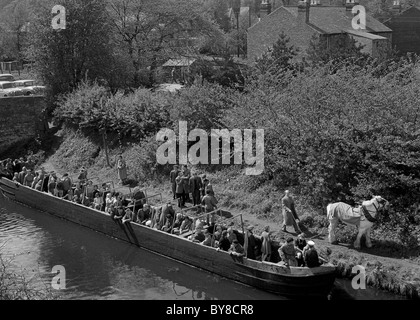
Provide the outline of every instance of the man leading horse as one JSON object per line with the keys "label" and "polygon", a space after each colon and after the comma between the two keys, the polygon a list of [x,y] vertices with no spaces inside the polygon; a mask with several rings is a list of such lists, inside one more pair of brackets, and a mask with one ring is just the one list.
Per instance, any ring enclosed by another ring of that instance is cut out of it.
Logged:
{"label": "man leading horse", "polygon": [[337,243],[335,232],[335,228],[337,227],[339,220],[349,225],[353,225],[358,227],[358,233],[354,245],[355,249],[360,249],[360,241],[362,236],[366,235],[366,245],[368,248],[372,247],[370,236],[371,227],[377,219],[380,212],[388,209],[389,202],[380,196],[375,196],[370,200],[364,201],[360,207],[354,208],[345,203],[341,202],[329,204],[327,207],[327,216],[329,220],[329,241],[332,245]]}

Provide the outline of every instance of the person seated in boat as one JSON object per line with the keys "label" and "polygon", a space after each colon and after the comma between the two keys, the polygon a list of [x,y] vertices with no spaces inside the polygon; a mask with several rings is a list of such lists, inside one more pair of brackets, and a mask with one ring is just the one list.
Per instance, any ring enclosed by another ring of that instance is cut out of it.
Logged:
{"label": "person seated in boat", "polygon": [[182,235],[182,234],[190,231],[192,227],[193,223],[193,221],[190,217],[186,216],[185,216],[182,222],[179,230],[179,234]]}
{"label": "person seated in boat", "polygon": [[93,187],[92,198],[95,199],[98,194],[100,195],[99,185],[98,187],[98,185],[94,185]]}
{"label": "person seated in boat", "polygon": [[109,207],[113,204],[112,195],[110,191],[109,193],[107,193],[105,200],[105,212],[108,212]]}
{"label": "person seated in boat", "polygon": [[52,195],[55,195],[56,186],[57,182],[56,184],[56,179],[52,176],[49,180],[48,189],[48,193]]}
{"label": "person seated in boat", "polygon": [[90,180],[87,182],[86,189],[86,196],[91,199],[95,198],[94,197],[93,193],[95,189],[95,188],[93,184],[92,180]]}
{"label": "person seated in boat", "polygon": [[18,180],[20,184],[23,184],[24,183],[24,179],[27,173],[27,170],[25,166],[24,166],[20,172],[19,172],[18,176]]}
{"label": "person seated in boat", "polygon": [[205,239],[200,243],[203,245],[208,246],[212,246],[212,236],[210,232],[209,233],[208,229],[204,229],[204,233]]}
{"label": "person seated in boat", "polygon": [[237,240],[237,237],[232,227],[229,227],[227,230],[227,237],[231,244],[232,244],[234,240]]}
{"label": "person seated in boat", "polygon": [[264,230],[261,235],[262,243],[261,249],[262,255],[261,259],[263,260],[261,261],[270,261],[271,257],[272,243],[270,233],[270,228],[267,224],[267,226],[265,226]]}
{"label": "person seated in boat", "polygon": [[257,249],[258,249],[257,246],[256,239],[253,233],[253,226],[248,226],[246,232],[245,236],[247,237],[247,244],[246,249],[247,247],[247,258],[255,260],[256,259]]}
{"label": "person seated in boat", "polygon": [[318,253],[315,247],[315,245],[314,241],[310,240],[307,244],[303,251],[304,260],[307,267],[311,268],[320,266],[321,265]]}
{"label": "person seated in boat", "polygon": [[296,253],[296,251],[294,243],[294,239],[292,237],[288,237],[286,241],[278,250],[280,256],[282,260],[285,264],[287,266],[297,266]]}
{"label": "person seated in boat", "polygon": [[179,235],[180,231],[180,228],[182,223],[184,219],[184,217],[182,213],[177,213],[176,216],[176,218],[173,225],[172,232],[174,234]]}
{"label": "person seated in boat", "polygon": [[23,181],[23,185],[26,186],[31,187],[34,180],[35,176],[33,173],[31,169],[27,169],[26,175],[24,177]]}
{"label": "person seated in boat", "polygon": [[69,192],[70,191],[72,186],[72,182],[70,178],[68,173],[65,173],[61,179],[63,187],[63,196],[66,196]]}
{"label": "person seated in boat", "polygon": [[122,219],[123,224],[124,223],[128,223],[132,221],[133,215],[133,211],[132,213],[131,209],[127,208],[125,211],[125,213]]}
{"label": "person seated in boat", "polygon": [[34,187],[34,189],[38,191],[42,191],[43,181],[44,183],[43,179],[44,181],[43,177],[41,180],[40,176]]}
{"label": "person seated in boat", "polygon": [[118,207],[111,211],[111,219],[116,220],[122,219],[123,218],[125,214],[124,212],[124,208],[121,206]]}
{"label": "person seated in boat", "polygon": [[231,246],[231,242],[229,241],[228,236],[227,230],[223,230],[222,232],[221,239],[218,241],[217,246],[218,250],[228,251],[229,250]]}
{"label": "person seated in boat", "polygon": [[230,255],[234,255],[238,257],[242,257],[245,256],[245,251],[241,244],[240,244],[238,240],[235,239],[231,245],[230,250],[229,248],[229,253]]}
{"label": "person seated in boat", "polygon": [[219,242],[221,240],[223,229],[221,225],[217,225],[215,228],[215,232],[214,230],[213,235],[214,243]]}
{"label": "person seated in boat", "polygon": [[168,233],[171,233],[172,229],[172,225],[174,221],[171,215],[169,214],[167,214],[166,217],[165,222],[161,230]]}
{"label": "person seated in boat", "polygon": [[205,240],[205,236],[202,228],[199,228],[195,230],[194,234],[189,237],[189,240],[200,243]]}
{"label": "person seated in boat", "polygon": [[19,175],[16,171],[13,176],[12,181],[17,182],[15,183],[20,183],[19,180],[18,174]]}
{"label": "person seated in boat", "polygon": [[141,186],[140,183],[133,189],[132,194],[132,204],[136,205],[135,206],[133,210],[135,212],[136,212],[143,207],[143,206],[146,202],[146,196],[144,192],[144,191],[141,190]]}
{"label": "person seated in boat", "polygon": [[92,207],[93,208],[97,210],[100,210],[102,206],[102,198],[100,194],[101,193],[96,193],[96,195],[93,202]]}
{"label": "person seated in boat", "polygon": [[305,265],[303,257],[303,250],[307,245],[307,243],[303,233],[301,235],[300,233],[295,241],[295,247],[297,252],[296,255],[296,259],[299,267],[301,267]]}
{"label": "person seated in boat", "polygon": [[82,203],[82,201],[80,195],[76,194],[74,194],[73,197],[73,202],[80,204]]}

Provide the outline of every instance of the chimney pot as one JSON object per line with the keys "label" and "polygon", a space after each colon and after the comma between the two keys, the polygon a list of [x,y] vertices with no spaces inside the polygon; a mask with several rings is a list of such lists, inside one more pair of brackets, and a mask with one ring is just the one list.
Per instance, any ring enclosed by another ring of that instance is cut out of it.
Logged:
{"label": "chimney pot", "polygon": [[298,4],[298,13],[299,15],[299,11],[301,15],[304,11],[305,13],[305,22],[308,23],[309,23],[309,21],[310,7],[309,2],[305,1],[299,1]]}

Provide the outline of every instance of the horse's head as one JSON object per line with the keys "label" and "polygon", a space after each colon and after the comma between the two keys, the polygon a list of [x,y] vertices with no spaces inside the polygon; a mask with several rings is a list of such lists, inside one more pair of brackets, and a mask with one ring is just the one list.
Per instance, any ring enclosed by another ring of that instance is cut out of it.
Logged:
{"label": "horse's head", "polygon": [[380,196],[374,196],[371,201],[372,201],[372,204],[374,204],[378,211],[384,210],[388,210],[389,206],[389,202],[387,200]]}

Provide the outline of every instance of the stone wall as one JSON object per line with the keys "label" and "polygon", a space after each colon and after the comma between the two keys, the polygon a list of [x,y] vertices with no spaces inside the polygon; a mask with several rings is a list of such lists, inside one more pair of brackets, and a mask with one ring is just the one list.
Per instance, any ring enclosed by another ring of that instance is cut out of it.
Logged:
{"label": "stone wall", "polygon": [[43,110],[46,106],[44,97],[24,96],[26,97],[16,97],[0,98],[0,159],[7,157],[6,152],[18,144],[27,142],[45,133],[48,129],[48,125],[45,119]]}

